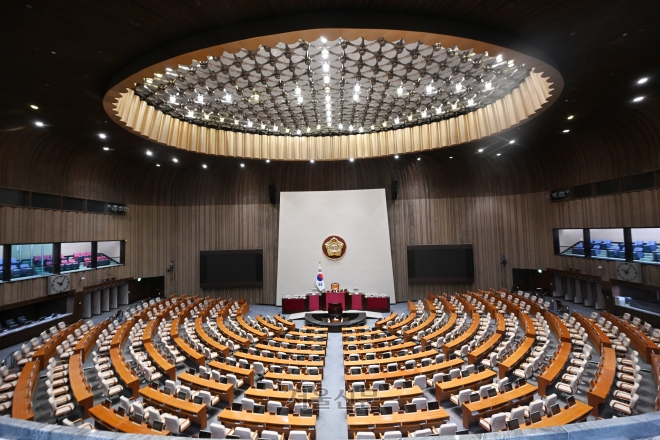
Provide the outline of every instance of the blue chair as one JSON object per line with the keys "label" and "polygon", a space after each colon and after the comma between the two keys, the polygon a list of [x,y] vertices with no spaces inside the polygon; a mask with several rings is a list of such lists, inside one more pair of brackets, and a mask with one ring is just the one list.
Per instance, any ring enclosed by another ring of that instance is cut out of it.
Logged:
{"label": "blue chair", "polygon": [[648,241],[643,247],[645,252],[653,252],[655,251],[657,247],[656,245],[656,241],[652,240],[650,241]]}
{"label": "blue chair", "polygon": [[644,256],[643,248],[641,247],[635,247],[633,250],[633,259],[636,260],[642,259]]}
{"label": "blue chair", "polygon": [[11,266],[10,272],[11,276],[11,278],[20,278],[21,276],[21,271],[19,267],[15,266]]}
{"label": "blue chair", "polygon": [[612,245],[612,241],[610,240],[605,240],[604,243],[606,249],[609,249]]}
{"label": "blue chair", "polygon": [[580,242],[576,244],[572,251],[573,254],[580,255],[584,255],[584,246],[582,242]]}
{"label": "blue chair", "polygon": [[637,240],[636,242],[635,240],[634,246],[637,247],[643,247],[643,241],[641,240]]}
{"label": "blue chair", "polygon": [[591,251],[591,255],[595,257],[599,256],[600,254],[600,244],[594,244],[592,247]]}
{"label": "blue chair", "polygon": [[31,276],[35,275],[34,274],[34,271],[32,267],[30,265],[26,264],[21,264],[20,267],[20,272],[22,277]]}
{"label": "blue chair", "polygon": [[656,262],[660,262],[660,253],[656,252],[654,253],[653,254],[655,263]]}
{"label": "blue chair", "polygon": [[620,258],[620,249],[618,244],[615,244],[610,247],[612,248],[607,249],[607,256],[610,258]]}
{"label": "blue chair", "polygon": [[592,241],[592,244],[596,245],[600,245],[602,244],[602,240],[600,239],[596,239]]}

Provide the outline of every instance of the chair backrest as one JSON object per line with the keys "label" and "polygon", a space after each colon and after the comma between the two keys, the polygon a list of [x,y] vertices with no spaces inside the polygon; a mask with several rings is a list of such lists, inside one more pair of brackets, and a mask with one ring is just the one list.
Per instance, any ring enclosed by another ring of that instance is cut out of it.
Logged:
{"label": "chair backrest", "polygon": [[506,420],[507,414],[505,413],[499,413],[492,416],[490,424],[491,426],[491,432],[495,432],[500,431],[504,429],[506,425]]}

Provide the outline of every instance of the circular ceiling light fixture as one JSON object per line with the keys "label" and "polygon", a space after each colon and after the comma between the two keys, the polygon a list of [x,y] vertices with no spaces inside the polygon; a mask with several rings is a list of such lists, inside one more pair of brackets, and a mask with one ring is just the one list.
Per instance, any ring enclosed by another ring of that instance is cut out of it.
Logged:
{"label": "circular ceiling light fixture", "polygon": [[[433,149],[473,141],[500,132],[540,113],[561,94],[563,80],[552,64],[517,51],[481,41],[423,32],[371,29],[348,29],[340,28],[299,31],[263,36],[206,47],[201,46],[193,52],[181,54],[173,47],[166,51],[171,57],[137,71],[127,77],[121,71],[104,97],[104,107],[113,120],[153,141],[191,151],[264,160],[278,150],[278,160],[311,160],[311,151],[319,151],[318,160],[346,160],[353,157],[365,158],[423,151],[429,146],[418,133],[397,135],[396,146],[363,148],[357,144],[358,137],[364,145],[388,144],[377,138],[382,132],[424,130],[437,133],[440,140]],[[349,137],[347,149],[325,137]],[[415,139],[416,146],[402,145],[403,139]],[[237,152],[232,145],[247,145],[243,152]],[[257,147],[257,142],[270,143],[267,148]],[[494,120],[497,124],[481,124],[481,120]],[[155,56],[145,56],[144,65]]]}

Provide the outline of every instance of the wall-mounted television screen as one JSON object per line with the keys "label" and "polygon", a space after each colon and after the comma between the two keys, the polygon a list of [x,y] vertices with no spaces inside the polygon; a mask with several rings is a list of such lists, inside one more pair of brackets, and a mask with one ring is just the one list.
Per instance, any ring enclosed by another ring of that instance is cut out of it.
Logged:
{"label": "wall-mounted television screen", "polygon": [[204,288],[227,287],[259,287],[263,285],[263,249],[252,249],[250,250],[227,250],[205,251],[200,251],[200,287]]}
{"label": "wall-mounted television screen", "polygon": [[474,283],[474,271],[473,248],[472,244],[460,244],[458,245],[421,245],[407,246],[408,280],[410,284],[454,283]]}

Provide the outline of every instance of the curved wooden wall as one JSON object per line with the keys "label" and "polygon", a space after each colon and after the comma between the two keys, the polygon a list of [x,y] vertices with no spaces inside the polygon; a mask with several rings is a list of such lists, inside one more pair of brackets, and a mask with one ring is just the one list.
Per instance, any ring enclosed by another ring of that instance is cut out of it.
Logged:
{"label": "curved wooden wall", "polygon": [[[660,104],[650,101],[626,108],[588,131],[575,130],[571,137],[550,137],[544,144],[525,145],[523,139],[497,158],[490,147],[483,156],[475,153],[476,143],[418,156],[321,163],[243,161],[247,167],[239,168],[239,160],[182,153],[179,166],[165,165],[159,168],[144,159],[143,144],[131,143],[132,136],[126,132],[125,146],[110,154],[57,130],[39,131],[26,129],[0,132],[0,186],[126,203],[131,207],[127,217],[7,207],[0,207],[0,243],[127,239],[127,266],[85,272],[86,281],[73,276],[73,288],[99,283],[102,278],[165,276],[167,292],[220,295],[227,289],[202,290],[198,288],[198,250],[226,248],[263,248],[265,253],[265,284],[259,289],[231,289],[232,296],[243,296],[253,303],[274,303],[277,267],[278,205],[269,204],[267,186],[272,181],[279,191],[299,191],[387,188],[394,176],[399,182],[398,201],[387,200],[397,300],[424,298],[427,293],[511,285],[511,268],[576,267],[605,278],[616,276],[613,262],[553,256],[551,228],[560,227],[660,226],[660,189],[551,204],[546,197],[548,190],[660,168],[658,149],[660,138]],[[475,244],[476,280],[474,285],[408,286],[406,279],[405,249],[408,244],[469,243]],[[46,290],[44,278],[0,285],[0,305],[44,295]],[[660,268],[644,266],[646,283],[660,284]],[[176,263],[173,273],[165,272],[170,261]],[[502,255],[510,262],[506,268],[500,265]],[[540,126],[540,121],[531,121],[532,128]],[[206,171],[201,168],[202,161],[210,166]]]}

